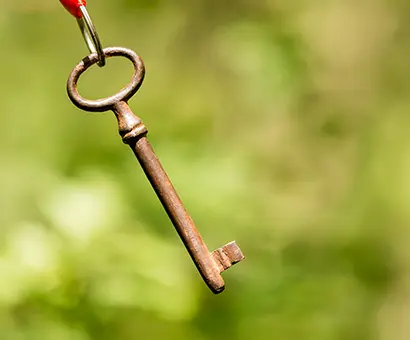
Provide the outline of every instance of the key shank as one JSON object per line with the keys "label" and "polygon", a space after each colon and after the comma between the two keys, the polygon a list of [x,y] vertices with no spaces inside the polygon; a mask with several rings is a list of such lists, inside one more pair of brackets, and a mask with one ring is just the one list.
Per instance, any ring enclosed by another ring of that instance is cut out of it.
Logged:
{"label": "key shank", "polygon": [[197,229],[192,219],[186,210],[183,204],[161,164],[147,138],[147,130],[141,119],[134,115],[128,106],[125,102],[120,102],[114,106],[113,110],[118,120],[119,131],[124,143],[128,144],[133,151],[158,197],[184,244],[201,275],[208,286],[215,294],[223,291],[225,286],[224,281],[220,273],[235,263],[240,261],[243,257],[242,253],[236,243],[230,245],[231,254],[226,255],[227,251],[221,250],[216,251],[215,254],[210,254],[208,249]]}

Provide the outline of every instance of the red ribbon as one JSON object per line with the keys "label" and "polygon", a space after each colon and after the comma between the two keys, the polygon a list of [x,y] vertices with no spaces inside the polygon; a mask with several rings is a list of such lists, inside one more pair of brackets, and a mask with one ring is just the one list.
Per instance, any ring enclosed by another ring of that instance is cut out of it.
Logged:
{"label": "red ribbon", "polygon": [[74,16],[77,18],[81,18],[82,16],[82,14],[79,8],[81,6],[86,6],[86,0],[60,0],[60,2],[66,9],[69,12]]}

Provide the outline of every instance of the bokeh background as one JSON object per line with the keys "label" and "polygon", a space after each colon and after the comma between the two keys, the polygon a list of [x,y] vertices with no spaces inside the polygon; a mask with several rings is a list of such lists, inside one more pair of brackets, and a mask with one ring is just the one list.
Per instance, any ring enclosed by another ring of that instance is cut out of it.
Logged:
{"label": "bokeh background", "polygon": [[[135,50],[144,60],[148,71],[143,86],[130,105],[149,127],[151,142],[211,250],[235,239],[248,258],[225,273],[226,291],[215,297],[204,285],[130,150],[119,139],[114,114],[85,114],[71,104],[64,88],[71,69],[88,53],[76,23],[57,1],[0,0],[0,88],[1,104],[0,145],[0,338],[5,340],[206,339],[402,340],[410,338],[410,95],[410,2],[406,0],[343,0],[321,1],[239,0],[233,1],[89,0],[88,8],[105,46],[124,46]],[[104,69],[93,67],[80,81],[82,95],[96,99],[117,92],[130,78],[132,67],[125,59],[113,58]]]}

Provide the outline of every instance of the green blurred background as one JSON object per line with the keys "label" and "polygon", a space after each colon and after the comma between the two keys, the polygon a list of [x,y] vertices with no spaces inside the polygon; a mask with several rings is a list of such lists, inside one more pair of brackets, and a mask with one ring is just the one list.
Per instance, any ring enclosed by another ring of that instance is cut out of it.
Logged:
{"label": "green blurred background", "polygon": [[[235,239],[248,258],[225,273],[226,291],[215,297],[204,285],[129,148],[122,144],[113,114],[85,114],[71,104],[64,88],[71,69],[88,53],[76,23],[57,1],[0,0],[0,83],[2,110],[0,141],[0,276],[0,338],[7,340],[204,339],[402,340],[410,338],[410,133],[410,61],[410,4],[409,0],[309,1],[245,0],[229,1],[89,0],[89,10],[105,46],[123,46],[133,49],[143,58],[147,69],[146,81],[130,105],[146,124],[151,142],[211,250]],[[129,81],[132,68],[128,61],[113,57],[104,69],[94,67],[81,79],[80,90],[85,97],[97,98],[113,94]]]}

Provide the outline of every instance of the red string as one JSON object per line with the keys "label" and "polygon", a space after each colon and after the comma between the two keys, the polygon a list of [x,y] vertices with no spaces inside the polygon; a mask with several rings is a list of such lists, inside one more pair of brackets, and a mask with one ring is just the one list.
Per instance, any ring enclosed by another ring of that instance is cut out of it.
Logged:
{"label": "red string", "polygon": [[81,6],[86,6],[86,0],[60,0],[61,4],[65,7],[67,11],[77,18],[81,18],[82,16],[82,14],[79,8]]}

